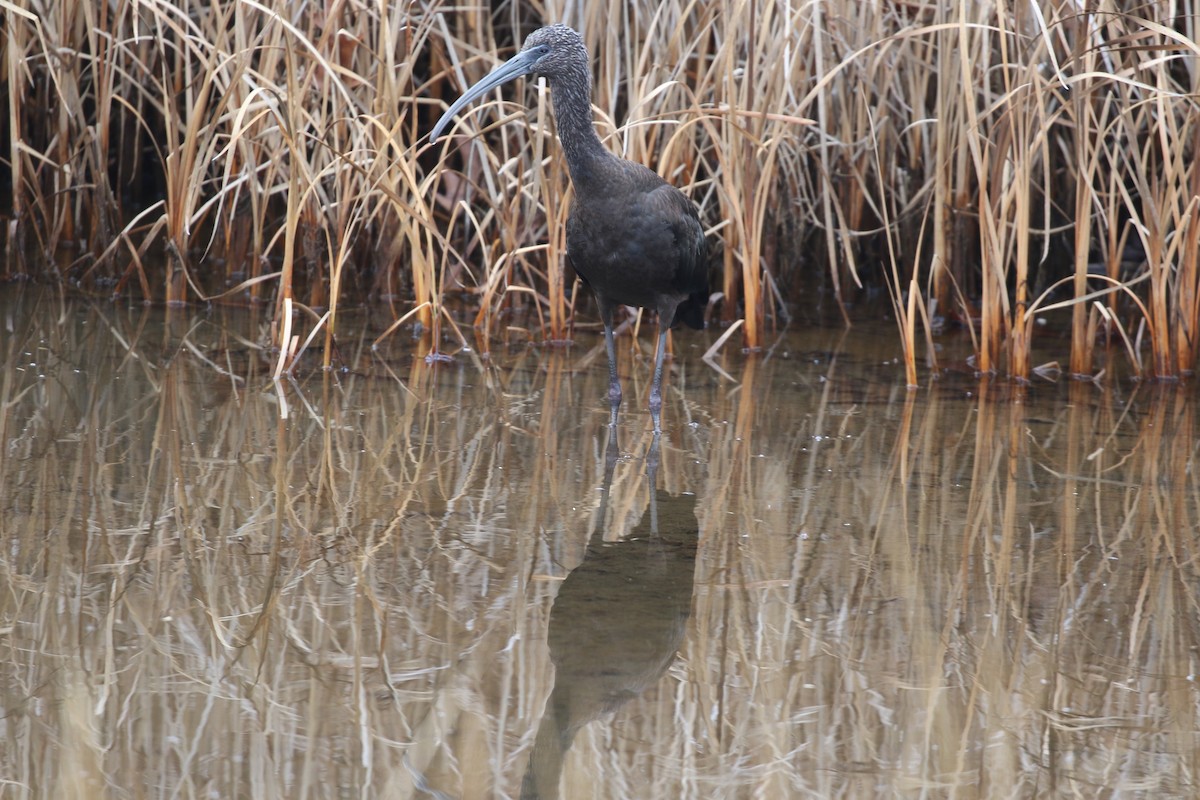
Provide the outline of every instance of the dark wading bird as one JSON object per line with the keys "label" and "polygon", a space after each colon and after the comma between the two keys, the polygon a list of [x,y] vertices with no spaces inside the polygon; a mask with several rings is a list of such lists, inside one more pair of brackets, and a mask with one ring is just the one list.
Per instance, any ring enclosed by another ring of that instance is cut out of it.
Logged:
{"label": "dark wading bird", "polygon": [[622,305],[650,308],[658,312],[659,336],[649,405],[656,434],[660,432],[661,386],[667,331],[679,320],[696,329],[704,327],[704,311],[708,300],[707,245],[695,204],[646,166],[619,158],[604,147],[593,126],[590,101],[591,77],[588,53],[578,32],[558,23],[533,32],[518,53],[465,92],[438,121],[429,135],[433,142],[459,110],[488,91],[520,76],[536,73],[548,79],[560,139],[574,188],[574,200],[567,224],[568,256],[575,270],[596,295],[604,327],[610,374],[609,396],[614,424],[622,393],[617,371],[613,328],[615,307]]}

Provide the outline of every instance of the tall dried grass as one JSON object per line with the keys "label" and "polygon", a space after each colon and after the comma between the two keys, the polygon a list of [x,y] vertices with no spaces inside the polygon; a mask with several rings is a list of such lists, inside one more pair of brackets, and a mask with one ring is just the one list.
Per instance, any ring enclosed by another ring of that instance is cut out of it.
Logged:
{"label": "tall dried grass", "polygon": [[[624,425],[605,520],[601,518],[607,414],[562,399],[602,391],[606,376],[575,351],[522,348],[487,365],[458,364],[395,374],[404,359],[374,360],[367,340],[343,343],[358,367],[340,381],[328,372],[302,384],[270,384],[271,358],[246,346],[266,324],[259,314],[214,315],[197,322],[104,305],[83,309],[54,297],[27,295],[23,306],[7,305],[0,391],[0,586],[0,791],[7,797],[150,797],[387,795],[515,796],[553,678],[546,642],[548,614],[563,577],[581,561],[589,539],[625,534],[648,505],[642,458],[651,440],[648,420]],[[718,383],[694,356],[677,360],[686,393],[670,395],[659,483],[671,493],[696,492],[700,537],[691,617],[678,661],[654,686],[577,735],[564,770],[564,797],[874,796],[880,793],[958,796],[1194,796],[1200,699],[1196,686],[1198,511],[1195,408],[1176,386],[1143,386],[1131,392],[1079,383],[1038,393],[966,379],[917,394],[877,380],[879,340],[829,331],[783,341],[769,358],[716,357],[736,381]]]}
{"label": "tall dried grass", "polygon": [[568,188],[543,84],[466,115],[453,136],[430,148],[421,136],[444,104],[543,21],[565,21],[580,28],[594,57],[596,123],[614,151],[652,165],[700,203],[714,241],[722,321],[741,320],[745,346],[759,349],[789,303],[809,297],[826,274],[839,307],[864,283],[889,284],[908,355],[908,381],[913,384],[920,342],[948,318],[970,328],[978,370],[1029,378],[1038,319],[1069,313],[1069,372],[1088,377],[1112,362],[1111,347],[1139,377],[1174,378],[1194,371],[1200,308],[1197,271],[1197,10],[1188,2],[961,4],[797,3],[775,0],[736,3],[508,4],[502,7],[429,3],[294,5],[268,0],[218,4],[65,0],[45,9],[30,0],[5,0],[4,81],[11,190],[5,275],[55,274],[87,287],[167,301],[268,301],[276,308],[270,343],[295,358],[282,318],[291,299],[299,342],[323,329],[327,362],[337,331],[337,306],[347,298],[383,297],[404,322],[419,322],[440,343],[453,299],[469,298],[481,348],[514,327],[544,341],[569,338],[583,309],[562,269]]}

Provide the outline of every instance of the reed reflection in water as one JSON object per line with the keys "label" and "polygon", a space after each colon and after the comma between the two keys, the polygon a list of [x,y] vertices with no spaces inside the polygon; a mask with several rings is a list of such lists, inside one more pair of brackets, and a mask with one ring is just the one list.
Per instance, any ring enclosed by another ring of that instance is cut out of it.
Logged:
{"label": "reed reflection in water", "polygon": [[[632,410],[620,417],[620,458],[608,462],[603,349],[598,337],[566,350],[521,348],[429,369],[416,351],[371,356],[367,337],[341,336],[340,351],[352,370],[273,386],[270,356],[253,348],[268,321],[248,313],[191,317],[77,303],[27,289],[0,292],[0,488],[0,791],[6,797],[145,797],[518,796],[557,684],[556,598],[602,540],[650,519],[644,456],[651,442],[649,416]],[[891,333],[857,330],[792,333],[765,356],[722,355],[719,376],[681,339],[666,401],[656,503],[695,501],[694,585],[676,659],[625,704],[579,728],[566,753],[560,779],[563,797],[1194,796],[1198,764],[1197,427],[1191,386],[1039,385],[1022,392],[950,373],[916,393],[902,388]],[[644,406],[646,360],[622,347],[630,410]]]}

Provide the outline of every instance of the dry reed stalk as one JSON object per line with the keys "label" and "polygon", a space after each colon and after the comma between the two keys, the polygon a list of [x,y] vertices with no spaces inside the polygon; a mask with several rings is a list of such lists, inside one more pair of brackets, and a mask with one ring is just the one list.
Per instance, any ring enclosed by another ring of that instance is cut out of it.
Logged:
{"label": "dry reed stalk", "polygon": [[[1200,352],[1200,299],[1200,222],[1200,170],[1191,170],[1191,197],[1182,221],[1180,233],[1181,249],[1176,280],[1178,289],[1175,294],[1172,332],[1174,336],[1176,355],[1176,368],[1179,375],[1190,376],[1195,373],[1197,358]],[[1200,128],[1195,135],[1200,136]]]}
{"label": "dry reed stalk", "polygon": [[[1078,298],[1086,294],[1093,232],[1092,215],[1098,204],[1096,181],[1100,150],[1096,142],[1098,110],[1105,107],[1094,78],[1084,78],[1076,82],[1070,100],[1069,109],[1074,122],[1071,137],[1075,172],[1073,295]],[[1080,303],[1072,309],[1069,373],[1077,378],[1092,374],[1093,346],[1087,335],[1088,307]],[[1096,70],[1097,52],[1091,45],[1090,22],[1086,16],[1081,16],[1070,25],[1074,46],[1071,58],[1085,75],[1091,75]]]}
{"label": "dry reed stalk", "polygon": [[[920,290],[916,277],[916,270],[911,271],[913,276],[906,290],[902,285],[898,261],[899,257],[892,234],[893,226],[891,222],[893,215],[884,187],[880,185],[880,196],[878,206],[881,212],[883,225],[885,231],[890,269],[890,279],[887,284],[893,310],[900,335],[905,367],[906,380],[908,388],[912,389],[918,386],[916,363],[916,307]],[[878,148],[875,156],[878,163]],[[876,170],[879,175],[883,170]]]}
{"label": "dry reed stalk", "polygon": [[[952,81],[937,80],[935,86],[934,114],[945,124],[935,126],[931,134],[933,141],[933,173],[930,179],[933,183],[932,231],[933,235],[930,268],[931,300],[942,315],[952,309],[951,278],[953,268],[962,273],[960,260],[952,258],[954,216],[951,211],[951,198],[962,192],[960,188],[956,193],[954,187],[963,185],[963,181],[956,181],[952,169],[951,153],[958,153],[956,161],[961,163],[966,155],[966,148],[957,146],[949,137],[963,133],[963,125],[954,123],[950,115],[961,108],[952,95]],[[950,75],[950,70],[957,67],[952,60],[954,51],[951,44],[958,34],[949,27],[943,27],[934,38],[937,75]],[[937,22],[941,23],[950,12],[946,6],[939,6]]]}
{"label": "dry reed stalk", "polygon": [[36,17],[25,8],[13,4],[6,6],[9,21],[5,26],[5,75],[7,84],[9,145],[8,150],[11,186],[10,213],[6,241],[4,275],[10,278],[15,265],[22,263],[25,257],[25,224],[28,213],[25,202],[27,187],[25,165],[27,160],[22,145],[24,99],[29,76],[22,62],[28,57],[28,51],[31,46],[30,23],[36,23]]}
{"label": "dry reed stalk", "polygon": [[1022,90],[1024,104],[1029,104],[1032,113],[1021,114],[1013,138],[1011,153],[1015,162],[1013,180],[1008,182],[1015,195],[1012,210],[1015,224],[1011,228],[1015,244],[1013,275],[1012,319],[1009,325],[1008,370],[1010,375],[1020,381],[1028,381],[1031,371],[1030,354],[1033,319],[1029,311],[1029,290],[1031,219],[1031,197],[1034,165],[1030,162],[1036,158],[1036,144],[1029,125],[1036,120],[1036,108],[1040,100],[1036,79],[1030,85],[1035,88]]}

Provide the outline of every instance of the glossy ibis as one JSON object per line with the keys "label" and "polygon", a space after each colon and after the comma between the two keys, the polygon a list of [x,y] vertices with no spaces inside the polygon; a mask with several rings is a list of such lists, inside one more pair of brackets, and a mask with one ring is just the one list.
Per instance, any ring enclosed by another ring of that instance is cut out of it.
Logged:
{"label": "glossy ibis", "polygon": [[578,32],[560,23],[533,32],[516,55],[489,73],[454,102],[433,128],[429,140],[434,141],[459,110],[488,91],[519,76],[536,73],[548,79],[560,139],[575,192],[567,226],[568,256],[575,270],[596,295],[604,327],[610,374],[609,396],[614,423],[622,392],[617,372],[613,327],[615,307],[622,305],[650,308],[658,313],[659,333],[649,405],[656,434],[660,432],[661,386],[667,332],[677,321],[702,329],[708,296],[706,241],[695,204],[648,167],[615,156],[603,146],[593,125],[590,100],[591,78],[588,53]]}

